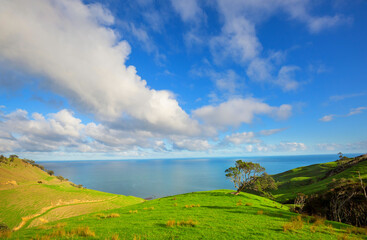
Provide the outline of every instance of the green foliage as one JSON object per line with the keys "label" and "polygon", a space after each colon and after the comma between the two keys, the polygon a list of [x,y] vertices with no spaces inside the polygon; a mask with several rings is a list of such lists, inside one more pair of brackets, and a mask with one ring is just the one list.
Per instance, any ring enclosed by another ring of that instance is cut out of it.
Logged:
{"label": "green foliage", "polygon": [[55,175],[54,174],[54,171],[50,170],[45,171],[51,176]]}
{"label": "green foliage", "polygon": [[65,179],[65,178],[61,176],[57,176],[55,177],[61,181],[64,181]]}
{"label": "green foliage", "polygon": [[14,160],[20,158],[16,155],[10,155],[9,158],[10,162],[13,162]]}
{"label": "green foliage", "polygon": [[1,155],[0,156],[0,163],[7,163],[7,158],[5,156]]}
{"label": "green foliage", "polygon": [[224,175],[234,183],[235,188],[237,188],[237,194],[255,183],[265,171],[265,168],[261,166],[257,163],[249,162],[244,162],[241,160],[237,160],[235,164],[235,167],[231,167],[225,170],[226,175]]}

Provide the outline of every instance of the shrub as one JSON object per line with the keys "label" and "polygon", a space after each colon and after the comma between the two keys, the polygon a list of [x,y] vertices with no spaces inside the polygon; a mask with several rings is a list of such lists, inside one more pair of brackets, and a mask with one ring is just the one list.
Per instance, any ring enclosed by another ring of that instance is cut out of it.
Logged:
{"label": "shrub", "polygon": [[296,216],[298,217],[292,217],[290,222],[285,223],[283,226],[283,230],[284,232],[298,230],[303,228],[303,223],[301,215]]}
{"label": "shrub", "polygon": [[263,213],[263,210],[260,210],[256,213],[259,215],[263,215],[264,211]]}
{"label": "shrub", "polygon": [[245,206],[252,206],[254,204],[250,203],[246,203]]}
{"label": "shrub", "polygon": [[37,181],[37,183],[42,184],[44,182],[40,181]]}
{"label": "shrub", "polygon": [[1,155],[0,156],[0,163],[7,163],[7,158],[5,156]]}
{"label": "shrub", "polygon": [[12,232],[8,226],[4,223],[0,223],[0,238],[10,238],[12,234]]}
{"label": "shrub", "polygon": [[347,233],[352,234],[350,233],[361,235],[367,235],[367,228],[353,227],[349,228],[346,229]]}
{"label": "shrub", "polygon": [[325,221],[325,218],[321,217],[316,215],[317,216],[312,216],[310,220],[310,222],[314,224],[316,226],[324,225]]}
{"label": "shrub", "polygon": [[57,176],[55,177],[61,181],[64,181],[65,180],[64,177],[60,176]]}
{"label": "shrub", "polygon": [[51,176],[54,175],[54,171],[50,170],[45,171]]}
{"label": "shrub", "polygon": [[315,233],[317,229],[317,226],[313,224],[313,225],[310,226],[310,231],[313,233]]}

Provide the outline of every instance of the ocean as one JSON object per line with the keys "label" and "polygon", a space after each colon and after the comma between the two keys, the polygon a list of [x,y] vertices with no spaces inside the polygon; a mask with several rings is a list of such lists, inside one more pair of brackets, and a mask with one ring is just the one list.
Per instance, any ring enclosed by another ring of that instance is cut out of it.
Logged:
{"label": "ocean", "polygon": [[[94,160],[72,161],[39,161],[46,169],[53,170],[56,175],[60,175],[68,179],[76,184],[81,184],[85,187],[96,190],[118,194],[126,195],[130,195],[143,198],[156,198],[197,191],[202,191],[220,189],[234,189],[232,182],[226,179],[224,171],[228,168],[234,166],[235,160],[251,161],[259,163],[266,168],[266,172],[270,174],[274,174],[286,171],[297,167],[334,161],[339,157],[335,154],[328,155],[277,156],[253,157],[208,158],[192,159],[165,159],[143,160]],[[350,154],[348,157],[358,156]]]}

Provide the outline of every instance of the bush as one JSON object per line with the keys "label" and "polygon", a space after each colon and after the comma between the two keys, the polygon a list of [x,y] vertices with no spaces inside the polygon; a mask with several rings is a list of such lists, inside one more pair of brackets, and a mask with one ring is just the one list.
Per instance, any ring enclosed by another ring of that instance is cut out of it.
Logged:
{"label": "bush", "polygon": [[303,228],[303,223],[301,215],[296,216],[298,217],[292,217],[290,222],[284,224],[283,227],[283,231],[285,232],[289,231],[293,231],[298,230]]}
{"label": "bush", "polygon": [[0,238],[10,238],[12,234],[12,232],[8,226],[4,223],[0,223]]}
{"label": "bush", "polygon": [[2,155],[0,155],[0,163],[7,163],[7,158]]}
{"label": "bush", "polygon": [[51,176],[55,175],[54,174],[54,171],[50,170],[45,171]]}
{"label": "bush", "polygon": [[64,181],[65,180],[64,177],[60,176],[57,176],[55,177],[61,181]]}

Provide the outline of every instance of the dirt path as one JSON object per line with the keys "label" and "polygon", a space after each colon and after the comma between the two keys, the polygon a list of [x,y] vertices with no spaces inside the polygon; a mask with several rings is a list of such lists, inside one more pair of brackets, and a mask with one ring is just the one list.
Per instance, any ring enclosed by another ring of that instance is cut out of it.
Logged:
{"label": "dirt path", "polygon": [[16,231],[22,228],[29,220],[33,220],[46,212],[55,208],[73,205],[75,204],[92,203],[102,202],[106,201],[110,201],[114,199],[119,197],[120,196],[115,196],[113,197],[108,199],[100,200],[88,200],[84,201],[82,200],[76,199],[69,201],[64,201],[60,200],[55,204],[51,204],[53,205],[42,208],[40,212],[35,214],[23,217],[21,223],[17,226],[13,228],[13,231]]}

